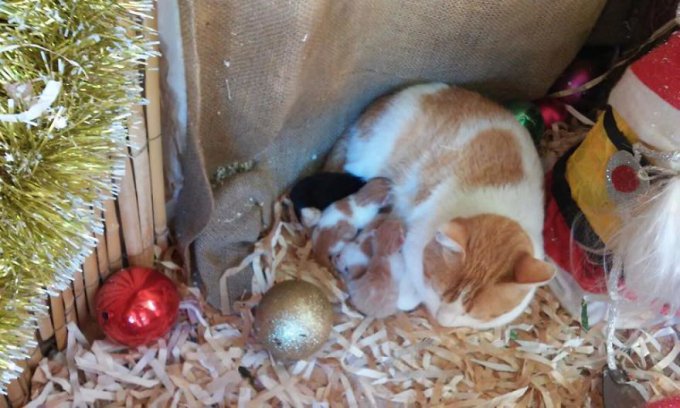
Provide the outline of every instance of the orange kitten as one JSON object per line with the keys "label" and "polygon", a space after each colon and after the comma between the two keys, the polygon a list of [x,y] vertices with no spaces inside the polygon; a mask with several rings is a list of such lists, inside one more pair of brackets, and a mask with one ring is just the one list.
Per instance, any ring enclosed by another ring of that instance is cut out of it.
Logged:
{"label": "orange kitten", "polygon": [[[395,308],[388,304],[378,305],[386,309],[410,310],[423,303],[443,326],[493,327],[511,322],[526,308],[538,286],[548,283],[554,274],[553,268],[543,261],[542,231],[543,219],[542,169],[530,136],[511,114],[498,105],[473,92],[441,84],[425,84],[411,87],[393,95],[382,98],[372,105],[342,139],[330,159],[344,158],[344,170],[365,179],[384,177],[391,180],[394,212],[406,225],[406,234],[402,250],[404,267],[391,273],[398,291]],[[384,279],[375,279],[375,291],[384,285]],[[364,283],[373,281],[363,276]]]}
{"label": "orange kitten", "polygon": [[309,207],[301,210],[303,224],[308,227],[314,227],[312,234],[312,240],[315,258],[322,265],[331,266],[331,259],[341,252],[346,243],[351,241],[357,236],[358,232],[372,222],[382,209],[390,205],[391,198],[391,184],[389,180],[382,178],[375,178],[366,183],[358,192],[334,203],[328,207],[322,212],[317,209]]}
{"label": "orange kitten", "polygon": [[396,312],[398,293],[397,278],[403,273],[404,263],[401,250],[404,239],[404,226],[400,221],[382,214],[391,201],[391,182],[384,178],[376,178],[369,181],[356,193],[334,203],[322,211],[309,207],[301,209],[303,225],[313,228],[312,243],[315,259],[321,264],[336,270],[345,281],[352,296],[351,301],[359,311],[373,317],[385,317]]}
{"label": "orange kitten", "polygon": [[354,240],[344,245],[343,249],[333,258],[333,265],[346,281],[353,305],[361,312],[369,316],[380,318],[388,316],[397,311],[398,288],[395,278],[403,274],[404,260],[401,251],[404,238],[404,227],[400,221],[385,215],[378,215],[374,221],[364,228]]}

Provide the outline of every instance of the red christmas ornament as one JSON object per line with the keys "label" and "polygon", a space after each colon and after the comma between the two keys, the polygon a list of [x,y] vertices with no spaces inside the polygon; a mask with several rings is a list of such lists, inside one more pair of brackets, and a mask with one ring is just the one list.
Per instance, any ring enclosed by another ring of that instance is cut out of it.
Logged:
{"label": "red christmas ornament", "polygon": [[[593,79],[594,66],[590,62],[581,60],[575,62],[558,78],[553,87],[554,92],[575,89],[584,85],[588,82]],[[585,91],[558,98],[563,102],[572,105],[577,105],[581,100]]]}
{"label": "red christmas ornament", "polygon": [[664,399],[646,404],[646,408],[680,408],[680,395],[675,396]]}
{"label": "red christmas ornament", "polygon": [[175,284],[163,274],[153,269],[141,267],[132,267],[119,271],[107,279],[97,292],[96,299],[96,310],[98,322],[107,336],[120,343],[130,347],[134,347],[152,342],[166,334],[174,324],[178,315],[180,298]]}
{"label": "red christmas ornament", "polygon": [[561,122],[566,122],[568,117],[568,113],[563,103],[557,100],[553,99],[542,99],[536,102],[545,125],[549,129],[554,123]]}

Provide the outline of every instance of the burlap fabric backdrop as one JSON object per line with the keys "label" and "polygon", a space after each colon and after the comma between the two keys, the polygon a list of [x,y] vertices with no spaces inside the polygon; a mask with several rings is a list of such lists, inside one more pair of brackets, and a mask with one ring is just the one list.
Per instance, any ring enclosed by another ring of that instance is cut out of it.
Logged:
{"label": "burlap fabric backdrop", "polygon": [[[181,47],[165,38],[166,75],[185,78],[186,102],[182,94],[182,86],[169,86],[164,113],[172,117],[186,103],[188,121],[181,118],[164,128],[173,138],[167,143],[170,181],[178,194],[174,200],[174,226],[182,250],[191,249],[192,267],[198,272],[213,306],[227,305],[250,288],[251,271],[226,278],[226,287],[219,284],[222,273],[251,251],[252,244],[269,223],[272,203],[299,175],[318,167],[336,138],[372,99],[400,85],[422,81],[443,81],[467,86],[499,99],[540,97],[576,54],[594,24],[604,4],[604,0],[432,0],[426,1],[360,0],[161,0],[161,9],[179,5],[177,16],[160,21],[167,31],[174,21],[181,26]],[[253,170],[237,174],[212,187],[211,180],[218,168],[253,161]]]}

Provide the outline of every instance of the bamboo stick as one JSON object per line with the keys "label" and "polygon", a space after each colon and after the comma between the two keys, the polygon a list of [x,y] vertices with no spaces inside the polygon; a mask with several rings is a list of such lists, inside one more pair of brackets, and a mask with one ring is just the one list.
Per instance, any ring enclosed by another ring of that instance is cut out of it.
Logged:
{"label": "bamboo stick", "polygon": [[39,364],[43,357],[40,347],[36,347],[32,352],[30,358],[26,361],[28,362],[28,366],[30,369],[31,374]]}
{"label": "bamboo stick", "polygon": [[16,363],[23,369],[21,374],[18,378],[14,380],[8,385],[7,390],[9,401],[13,407],[17,407],[25,405],[28,401],[30,395],[29,386],[31,374],[27,360],[23,360]]}
{"label": "bamboo stick", "polygon": [[[58,296],[49,296],[51,316],[41,319],[39,326],[40,337],[44,340],[54,335],[59,350],[65,349],[67,336],[66,323],[77,320],[81,326],[87,322],[88,310],[94,311],[94,297],[100,281],[99,277],[106,278],[111,271],[122,268],[123,263],[120,232],[122,227],[122,239],[130,264],[153,266],[154,242],[162,249],[167,248],[168,234],[165,206],[165,192],[162,157],[160,93],[158,58],[152,58],[146,68],[145,77],[146,95],[150,105],[145,108],[135,106],[129,129],[131,144],[141,150],[132,152],[132,163],[126,161],[126,174],[122,184],[118,205],[120,209],[120,225],[114,200],[105,202],[105,236],[97,234],[98,244],[95,253],[86,258],[81,271],[75,272],[72,290],[68,288]],[[42,357],[40,349],[36,348],[29,359],[21,364],[26,368],[23,374],[8,386],[8,400],[0,395],[0,408],[23,405],[28,401],[30,376]],[[154,30],[158,27],[155,19],[146,19],[145,23]]]}
{"label": "bamboo stick", "polygon": [[108,260],[109,265],[107,273],[111,271],[116,271],[122,268],[123,263],[122,256],[120,230],[120,226],[116,210],[116,206],[114,200],[109,200],[105,202],[106,239],[106,243]]}
{"label": "bamboo stick", "polygon": [[63,294],[59,296],[50,296],[50,311],[55,332],[55,338],[58,350],[63,350],[66,345],[66,320],[64,310],[64,304],[62,298]]}
{"label": "bamboo stick", "polygon": [[[72,286],[75,299],[75,306],[77,314],[77,320],[79,325],[86,321],[88,316],[87,299],[85,292],[85,285],[83,279],[83,274],[80,270],[74,273],[73,282]],[[85,263],[90,258],[94,259],[95,254],[94,253],[87,257]]]}
{"label": "bamboo stick", "polygon": [[118,204],[120,211],[120,219],[123,232],[123,239],[128,260],[131,265],[138,265],[143,264],[143,249],[137,201],[133,178],[132,168],[129,158],[125,164],[125,175],[122,181],[120,192],[118,199]]}
{"label": "bamboo stick", "polygon": [[[33,375],[40,362],[43,358],[43,355],[39,346],[32,350],[28,359],[26,359],[26,366],[22,375],[26,384],[26,395],[32,399],[31,390],[32,383],[31,382]],[[2,408],[1,400],[0,402],[0,408]]]}
{"label": "bamboo stick", "polygon": [[[96,238],[98,242],[96,250],[97,254],[97,261],[98,269],[100,276],[104,279],[107,277],[110,271],[109,266],[109,261],[107,244],[106,240],[105,235],[101,234],[95,234],[95,238]],[[103,210],[97,209],[98,215],[101,218],[105,221]],[[114,209],[115,212],[115,206]]]}
{"label": "bamboo stick", "polygon": [[[147,63],[145,74],[145,92],[149,103],[146,107],[147,127],[147,133],[149,140],[149,150],[153,207],[153,218],[156,243],[162,250],[166,248],[168,243],[168,234],[165,203],[165,194],[161,132],[161,121],[159,63],[159,57],[152,57]],[[149,40],[157,41],[157,11],[154,7],[154,18],[146,18],[144,24],[153,30],[153,33],[146,33]]]}
{"label": "bamboo stick", "polygon": [[77,318],[75,305],[75,301],[72,289],[70,287],[62,291],[62,298],[64,305],[64,314],[67,322],[76,322]]}
{"label": "bamboo stick", "polygon": [[134,106],[131,117],[129,121],[129,134],[130,142],[133,147],[132,152],[132,159],[139,215],[141,241],[143,250],[139,259],[138,265],[143,266],[152,267],[154,259],[154,231],[152,197],[152,192],[146,129],[145,124],[143,106]]}
{"label": "bamboo stick", "polygon": [[7,387],[7,396],[12,407],[19,407],[23,406],[27,403],[28,397],[24,392],[21,386],[19,378],[17,378],[10,383]]}
{"label": "bamboo stick", "polygon": [[[52,323],[51,317],[48,315],[41,317],[38,321],[38,328],[39,336],[41,340],[46,340],[50,338],[54,335],[54,329]],[[49,306],[49,299],[43,299],[45,300],[40,300],[46,302]]]}
{"label": "bamboo stick", "polygon": [[[93,254],[87,258],[83,264],[83,270],[85,290],[86,302],[87,305],[91,314],[94,315],[95,307],[95,295],[100,282],[97,260]],[[81,325],[83,320],[79,320]]]}
{"label": "bamboo stick", "polygon": [[27,400],[30,399],[30,382],[32,375],[33,370],[30,366],[30,358],[28,358],[18,363],[18,365],[22,367],[23,371],[19,378],[19,383],[22,388],[24,395],[26,395]]}

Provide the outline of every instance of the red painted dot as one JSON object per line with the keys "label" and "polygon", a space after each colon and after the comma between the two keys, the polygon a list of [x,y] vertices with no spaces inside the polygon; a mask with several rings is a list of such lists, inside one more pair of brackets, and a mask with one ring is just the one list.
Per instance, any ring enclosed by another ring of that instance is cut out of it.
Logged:
{"label": "red painted dot", "polygon": [[615,168],[612,173],[611,178],[613,186],[617,191],[628,193],[633,192],[638,189],[640,183],[638,178],[637,173],[631,166],[622,165]]}

